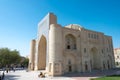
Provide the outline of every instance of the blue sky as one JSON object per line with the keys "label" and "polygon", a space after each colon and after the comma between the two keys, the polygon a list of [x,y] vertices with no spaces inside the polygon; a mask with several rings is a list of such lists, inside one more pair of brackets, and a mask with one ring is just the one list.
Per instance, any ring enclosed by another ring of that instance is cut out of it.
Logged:
{"label": "blue sky", "polygon": [[0,48],[3,47],[7,47],[11,49],[16,49],[21,52],[19,53],[23,56],[25,56],[29,54],[30,50],[30,41],[35,38],[37,33],[38,23],[48,12],[53,12],[56,16],[57,14],[58,22],[58,23],[62,25],[63,26],[74,23],[74,24],[78,24],[84,27],[84,28],[97,31],[102,32],[113,37],[113,42],[114,48],[120,47],[120,0],[0,0]]}

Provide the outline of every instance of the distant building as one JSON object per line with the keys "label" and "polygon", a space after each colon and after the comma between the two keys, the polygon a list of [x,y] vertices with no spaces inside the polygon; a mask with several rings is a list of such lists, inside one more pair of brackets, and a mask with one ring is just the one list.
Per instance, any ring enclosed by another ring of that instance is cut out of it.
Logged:
{"label": "distant building", "polygon": [[115,61],[116,67],[120,67],[120,48],[115,48],[114,51]]}
{"label": "distant building", "polygon": [[110,36],[104,35],[104,33],[93,31],[86,29],[79,25],[75,24],[71,24],[67,26],[63,27],[61,25],[57,24],[57,18],[53,13],[49,13],[42,21],[38,24],[38,28],[37,39],[31,41],[31,50],[30,63],[29,61],[30,66],[29,66],[31,70],[47,70],[45,71],[51,75],[55,76],[57,75],[61,75],[65,73],[78,72],[90,72],[94,70],[102,70],[107,69],[114,68],[114,59],[113,48],[112,37]]}

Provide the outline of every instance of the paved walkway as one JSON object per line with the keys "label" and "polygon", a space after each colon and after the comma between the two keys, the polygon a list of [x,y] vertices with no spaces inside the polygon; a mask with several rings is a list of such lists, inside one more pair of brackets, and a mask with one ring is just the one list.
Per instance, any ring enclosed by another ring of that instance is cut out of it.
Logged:
{"label": "paved walkway", "polygon": [[31,71],[27,72],[24,70],[16,71],[14,72],[12,71],[8,73],[5,73],[5,79],[3,80],[90,80],[90,78],[94,78],[103,76],[108,75],[119,74],[120,76],[120,69],[115,69],[111,70],[99,71],[95,71],[87,73],[77,73],[65,74],[64,76],[58,77],[53,77],[39,78],[38,75],[40,71]]}

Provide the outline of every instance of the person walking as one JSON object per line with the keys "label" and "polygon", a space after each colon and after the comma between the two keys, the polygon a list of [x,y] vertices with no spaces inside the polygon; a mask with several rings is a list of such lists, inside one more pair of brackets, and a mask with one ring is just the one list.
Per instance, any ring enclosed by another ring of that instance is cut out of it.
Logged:
{"label": "person walking", "polygon": [[2,75],[1,79],[2,77],[2,80],[4,80],[5,75],[3,71]]}

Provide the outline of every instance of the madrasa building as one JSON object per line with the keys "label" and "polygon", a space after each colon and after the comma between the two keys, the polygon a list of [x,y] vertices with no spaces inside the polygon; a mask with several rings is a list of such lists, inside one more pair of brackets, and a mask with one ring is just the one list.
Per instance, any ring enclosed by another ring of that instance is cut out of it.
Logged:
{"label": "madrasa building", "polygon": [[58,24],[57,23],[57,18],[53,13],[49,13],[39,22],[38,27],[37,38],[31,41],[30,58],[29,64],[29,68],[32,70],[45,70],[48,74],[53,76],[62,75],[66,73],[77,72],[90,72],[94,70],[104,70],[114,68],[115,66],[114,56],[113,49],[112,37],[110,36],[105,35],[104,33],[90,30],[86,29],[83,27],[77,24],[72,24],[65,26],[64,27]]}

